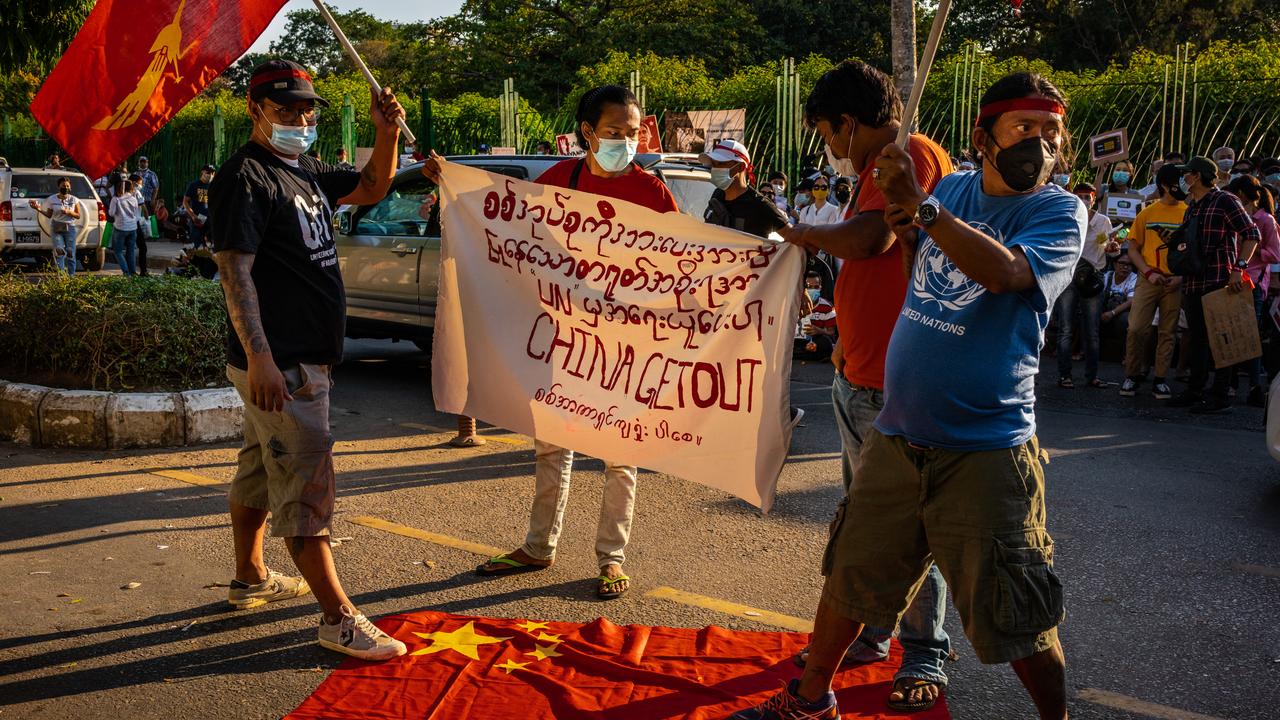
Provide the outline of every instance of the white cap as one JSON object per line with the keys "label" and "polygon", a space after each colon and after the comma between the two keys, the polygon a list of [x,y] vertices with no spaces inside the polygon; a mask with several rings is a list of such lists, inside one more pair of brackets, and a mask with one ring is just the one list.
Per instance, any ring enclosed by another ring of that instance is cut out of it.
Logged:
{"label": "white cap", "polygon": [[699,157],[699,162],[708,165],[714,162],[734,162],[741,161],[750,166],[751,162],[746,146],[736,140],[728,139],[723,139],[717,141],[709,151],[702,153]]}

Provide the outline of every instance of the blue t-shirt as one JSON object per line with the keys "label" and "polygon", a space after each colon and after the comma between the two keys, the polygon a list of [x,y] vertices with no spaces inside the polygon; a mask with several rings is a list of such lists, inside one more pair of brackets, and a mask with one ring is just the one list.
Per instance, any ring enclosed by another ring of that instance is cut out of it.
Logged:
{"label": "blue t-shirt", "polygon": [[955,172],[940,181],[933,193],[949,212],[1010,248],[1022,248],[1037,282],[1034,287],[1018,293],[993,294],[961,272],[922,230],[906,298],[887,350],[884,407],[874,425],[880,432],[929,447],[966,451],[994,450],[1014,447],[1028,441],[1035,431],[1034,386],[1045,331],[1056,297],[1069,285],[1081,253],[1088,220],[1086,207],[1072,194],[1051,183],[1030,194],[1002,197],[988,196],[981,187],[982,172]]}

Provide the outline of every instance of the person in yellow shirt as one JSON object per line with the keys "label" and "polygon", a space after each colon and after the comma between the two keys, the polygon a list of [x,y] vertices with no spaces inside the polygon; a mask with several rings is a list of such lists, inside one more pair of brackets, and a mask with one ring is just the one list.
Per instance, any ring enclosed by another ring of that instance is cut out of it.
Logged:
{"label": "person in yellow shirt", "polygon": [[1181,224],[1186,211],[1185,195],[1180,188],[1180,172],[1174,164],[1165,164],[1157,173],[1156,182],[1159,199],[1141,211],[1135,219],[1129,237],[1128,255],[1139,275],[1131,306],[1125,356],[1125,378],[1119,392],[1121,396],[1133,397],[1142,378],[1147,340],[1155,313],[1159,309],[1158,338],[1154,364],[1153,396],[1158,399],[1168,399],[1173,395],[1165,379],[1172,357],[1182,300],[1180,289],[1181,278],[1170,273],[1164,244],[1169,233]]}

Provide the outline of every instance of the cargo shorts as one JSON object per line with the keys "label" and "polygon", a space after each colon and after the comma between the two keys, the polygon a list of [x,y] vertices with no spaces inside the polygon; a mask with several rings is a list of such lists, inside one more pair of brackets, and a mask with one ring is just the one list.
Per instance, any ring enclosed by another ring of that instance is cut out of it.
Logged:
{"label": "cargo shorts", "polygon": [[966,633],[981,663],[1009,663],[1055,646],[1058,625],[1064,618],[1063,587],[1052,566],[1052,541],[1045,528],[1044,480],[1041,453],[1035,437],[1023,445],[995,451],[963,452],[921,447],[872,429],[867,438],[855,482],[837,513],[823,560],[823,573],[827,578],[822,599],[847,618],[875,627],[895,627],[923,582],[932,561],[936,563],[950,588]]}
{"label": "cargo shorts", "polygon": [[238,456],[238,468],[229,491],[229,499],[238,505],[271,512],[271,535],[277,538],[328,536],[335,502],[335,478],[332,457],[332,437],[329,426],[329,395],[332,382],[330,366],[302,364],[282,371],[292,400],[286,401],[281,412],[265,412],[251,404],[247,373],[228,364],[227,373],[244,403],[243,444]]}

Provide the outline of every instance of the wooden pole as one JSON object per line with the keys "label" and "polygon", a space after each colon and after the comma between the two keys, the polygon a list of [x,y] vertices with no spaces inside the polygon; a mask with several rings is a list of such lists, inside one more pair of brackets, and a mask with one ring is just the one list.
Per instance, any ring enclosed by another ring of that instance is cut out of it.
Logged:
{"label": "wooden pole", "polygon": [[[314,0],[315,5],[333,32],[348,56],[361,72],[376,95],[381,95],[382,87],[374,77],[369,69],[325,5],[322,0]],[[416,144],[416,138],[403,117],[397,119],[397,123],[406,142],[412,144]]]}
{"label": "wooden pole", "polygon": [[910,97],[898,133],[896,144],[905,149],[911,131],[915,123],[915,119],[922,96],[951,4],[951,0],[940,0],[927,43],[918,68]]}

